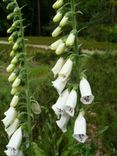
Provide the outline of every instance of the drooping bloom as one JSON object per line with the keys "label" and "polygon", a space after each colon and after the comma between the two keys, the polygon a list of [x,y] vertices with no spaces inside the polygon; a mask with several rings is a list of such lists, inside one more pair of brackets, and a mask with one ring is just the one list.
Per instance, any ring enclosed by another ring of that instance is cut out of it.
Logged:
{"label": "drooping bloom", "polygon": [[59,22],[61,19],[63,15],[59,10],[55,16],[54,15],[53,21],[55,22]]}
{"label": "drooping bloom", "polygon": [[69,17],[67,13],[62,19],[60,22],[60,26],[63,27],[68,23],[68,22]]}
{"label": "drooping bloom", "polygon": [[66,46],[70,47],[74,44],[75,38],[75,34],[72,32],[71,32],[68,37],[66,41]]}
{"label": "drooping bloom", "polygon": [[60,57],[53,68],[52,67],[52,71],[54,75],[55,78],[56,76],[60,71],[63,65],[64,65],[64,61],[65,62],[63,57]]}
{"label": "drooping bloom", "polygon": [[60,35],[62,31],[61,27],[59,25],[52,33],[52,37],[56,37]]}
{"label": "drooping bloom", "polygon": [[52,84],[57,91],[59,95],[60,93],[61,95],[61,93],[65,87],[68,80],[63,78],[64,77],[60,77],[60,76],[54,81],[52,81]]}
{"label": "drooping bloom", "polygon": [[63,43],[62,39],[60,39],[56,41],[50,45],[50,49],[52,50],[56,50],[58,46],[62,43]]}
{"label": "drooping bloom", "polygon": [[82,112],[80,112],[75,122],[74,129],[73,137],[78,141],[82,143],[84,143],[88,137],[87,138],[86,131],[86,121],[84,117]]}
{"label": "drooping bloom", "polygon": [[11,125],[12,124],[16,117],[17,113],[15,109],[16,108],[11,107],[10,110],[9,108],[7,112],[5,112],[6,116],[2,121],[6,129],[9,125]]}
{"label": "drooping bloom", "polygon": [[7,132],[9,139],[11,136],[14,132],[15,132],[19,125],[19,119],[16,118],[12,124],[6,129],[4,130]]}
{"label": "drooping bloom", "polygon": [[52,108],[57,116],[59,117],[60,115],[64,114],[65,110],[64,109],[65,104],[69,95],[69,92],[67,88],[66,90],[62,92],[62,93],[59,97],[57,101],[52,107]]}
{"label": "drooping bloom", "polygon": [[8,145],[6,147],[10,150],[11,150],[12,155],[18,154],[20,145],[21,145],[22,139],[22,131],[21,127],[17,129],[10,139]]}
{"label": "drooping bloom", "polygon": [[83,77],[80,82],[80,86],[81,98],[80,99],[83,104],[91,104],[94,99],[94,95],[93,97],[91,89],[89,82]]}
{"label": "drooping bloom", "polygon": [[53,9],[57,9],[61,7],[63,4],[63,0],[58,0],[53,4],[52,8],[53,6]]}
{"label": "drooping bloom", "polygon": [[69,75],[70,76],[72,69],[73,63],[71,59],[69,58],[63,66],[59,73],[59,75],[61,78],[62,76],[64,80],[68,79]]}
{"label": "drooping bloom", "polygon": [[68,115],[73,116],[74,116],[74,112],[76,112],[74,110],[76,106],[77,102],[77,94],[76,90],[73,89],[70,93],[68,97],[67,101],[65,105],[65,110]]}
{"label": "drooping bloom", "polygon": [[14,107],[18,104],[19,100],[19,96],[18,95],[14,95],[11,101],[10,106],[13,107]]}
{"label": "drooping bloom", "polygon": [[11,61],[11,63],[15,65],[15,63],[16,65],[18,61],[18,57],[16,55]]}
{"label": "drooping bloom", "polygon": [[67,124],[70,118],[71,117],[67,114],[65,113],[62,115],[61,116],[60,120],[58,120],[56,121],[57,125],[62,131],[64,134],[67,130]]}

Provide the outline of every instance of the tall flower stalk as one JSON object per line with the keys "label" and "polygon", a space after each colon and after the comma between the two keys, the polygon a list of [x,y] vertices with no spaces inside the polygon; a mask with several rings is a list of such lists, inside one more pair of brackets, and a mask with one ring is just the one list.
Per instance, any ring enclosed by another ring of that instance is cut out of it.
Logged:
{"label": "tall flower stalk", "polygon": [[[58,23],[58,25],[52,33],[52,37],[56,37],[60,36],[60,38],[56,41],[50,45],[50,49],[54,51],[55,51],[56,55],[60,56],[60,57],[55,65],[52,69],[53,74],[56,79],[52,83],[54,87],[57,91],[59,95],[59,97],[57,101],[52,107],[53,110],[57,116],[58,120],[56,122],[58,126],[62,131],[64,134],[67,130],[67,125],[71,117],[78,115],[75,121],[73,133],[73,137],[78,141],[82,143],[83,143],[87,140],[86,127],[85,112],[86,104],[90,104],[92,103],[94,99],[89,82],[88,81],[83,69],[81,67],[81,57],[83,57],[82,52],[81,54],[80,46],[77,41],[78,35],[77,16],[78,13],[83,13],[76,9],[77,7],[77,1],[75,0],[57,0],[53,5],[53,7],[56,11],[56,15],[54,16],[53,21],[54,23]],[[85,106],[82,105],[85,104]]]}
{"label": "tall flower stalk", "polygon": [[24,156],[25,155],[32,156],[31,145],[32,140],[31,127],[31,107],[29,91],[29,87],[28,68],[28,64],[26,48],[26,40],[24,36],[24,30],[22,14],[21,12],[22,8],[20,8],[16,0],[4,0],[2,1],[7,3],[7,9],[10,13],[7,17],[8,20],[12,20],[13,22],[11,26],[7,31],[8,34],[10,34],[8,40],[11,45],[13,45],[12,50],[10,53],[10,56],[12,59],[9,66],[6,69],[8,73],[10,73],[8,80],[11,84],[12,88],[11,89],[12,100],[11,100],[9,109],[4,113],[5,117],[2,121],[5,127],[5,131],[7,132],[9,141],[7,147],[6,145],[7,150],[5,150],[6,155],[10,156],[15,155],[19,156],[23,156],[23,149],[25,152]]}

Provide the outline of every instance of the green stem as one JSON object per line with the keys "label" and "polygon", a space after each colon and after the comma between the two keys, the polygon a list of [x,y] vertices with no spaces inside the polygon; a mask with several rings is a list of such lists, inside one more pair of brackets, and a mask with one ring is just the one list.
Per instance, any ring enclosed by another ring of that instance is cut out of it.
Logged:
{"label": "green stem", "polygon": [[[78,34],[76,33],[76,36],[74,44],[73,50],[76,55],[75,69],[76,71],[74,72],[75,76],[74,74],[75,79],[75,83],[78,84],[79,84],[80,80],[80,52],[78,47],[77,38]],[[72,19],[72,29],[76,31],[77,32],[77,26],[76,11],[75,4],[75,0],[69,0],[71,1],[71,5]],[[78,102],[78,106],[80,107],[80,99]],[[79,97],[80,95],[78,90],[78,92]]]}
{"label": "green stem", "polygon": [[[22,18],[22,14],[20,10],[19,14],[21,23],[20,21],[20,27],[21,35],[23,40],[22,44],[23,42],[23,49],[24,55],[25,59],[24,57],[25,63],[26,76],[26,80],[25,84],[26,82],[25,87],[26,87],[25,92],[26,98],[27,112],[28,127],[28,133],[29,137],[28,139],[29,145],[28,156],[32,156],[32,152],[31,145],[32,139],[31,124],[31,105],[30,101],[29,86],[29,80],[28,67],[27,54],[25,40],[24,34],[24,30]],[[18,4],[17,5],[19,8]]]}

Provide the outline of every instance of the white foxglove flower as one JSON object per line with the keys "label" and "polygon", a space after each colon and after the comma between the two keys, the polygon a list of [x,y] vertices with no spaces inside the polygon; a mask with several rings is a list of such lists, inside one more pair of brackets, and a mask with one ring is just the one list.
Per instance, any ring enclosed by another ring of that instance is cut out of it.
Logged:
{"label": "white foxglove flower", "polygon": [[12,134],[16,131],[19,125],[19,120],[16,118],[12,124],[6,129],[5,130],[7,133],[9,138],[10,138]]}
{"label": "white foxglove flower", "polygon": [[2,121],[6,129],[9,125],[11,125],[12,124],[16,117],[17,113],[15,109],[13,108],[9,109],[6,113],[5,112],[6,116]]}
{"label": "white foxglove flower", "polygon": [[62,17],[62,14],[59,10],[55,16],[54,15],[53,21],[55,22],[59,22],[60,21]]}
{"label": "white foxglove flower", "polygon": [[62,39],[60,39],[56,41],[50,45],[50,49],[52,50],[56,50],[60,43],[61,44],[63,42]]}
{"label": "white foxglove flower", "polygon": [[52,37],[56,37],[60,35],[62,31],[61,27],[59,25],[52,33]]}
{"label": "white foxglove flower", "polygon": [[57,9],[61,7],[63,4],[63,0],[58,0],[53,4],[52,8],[53,6],[53,9]]}
{"label": "white foxglove flower", "polygon": [[62,76],[64,80],[68,79],[69,75],[70,76],[72,69],[73,63],[71,59],[68,59],[64,65],[63,66],[59,73],[59,75],[61,78]]}
{"label": "white foxglove flower", "polygon": [[20,129],[19,127],[11,137],[7,146],[6,146],[10,151],[11,149],[11,154],[13,155],[18,154],[20,145],[21,145],[22,139],[22,131],[21,126]]}
{"label": "white foxglove flower", "polygon": [[70,33],[66,41],[66,46],[70,46],[70,47],[74,44],[75,38],[75,34],[74,33]]}
{"label": "white foxglove flower", "polygon": [[61,43],[61,45],[60,43],[55,52],[57,55],[58,55],[62,54],[65,50],[65,46],[66,48],[65,43]]}
{"label": "white foxglove flower", "polygon": [[18,57],[16,56],[11,60],[11,64],[15,64],[13,65],[17,64],[18,60]]}
{"label": "white foxglove flower", "polygon": [[68,80],[66,79],[65,81],[62,77],[58,77],[55,81],[52,82],[53,85],[56,90],[57,90],[58,94],[62,94],[61,93],[65,87]]}
{"label": "white foxglove flower", "polygon": [[12,72],[8,79],[9,82],[13,82],[16,78],[16,73],[14,72]]}
{"label": "white foxglove flower", "polygon": [[64,114],[64,107],[66,102],[69,95],[69,92],[67,88],[66,90],[62,92],[62,93],[59,97],[57,101],[52,107],[52,109],[53,109],[55,113],[58,117],[58,119],[60,115],[63,114]]}
{"label": "white foxglove flower", "polygon": [[76,90],[73,89],[70,93],[68,97],[67,101],[65,105],[65,110],[68,115],[73,116],[74,116],[74,110],[76,106],[77,102],[77,94]]}
{"label": "white foxglove flower", "polygon": [[9,72],[13,72],[13,71],[15,67],[15,65],[14,64],[10,64],[7,68],[6,71]]}
{"label": "white foxglove flower", "polygon": [[56,76],[60,71],[63,65],[64,65],[64,61],[65,62],[63,57],[60,57],[53,68],[52,67],[52,71],[54,75],[55,78]]}
{"label": "white foxglove flower", "polygon": [[67,124],[70,118],[71,117],[67,114],[65,113],[62,115],[61,116],[60,120],[57,120],[56,122],[58,126],[62,131],[64,134],[67,130]]}
{"label": "white foxglove flower", "polygon": [[19,86],[21,82],[21,80],[18,76],[13,83],[12,86],[14,88]]}
{"label": "white foxglove flower", "polygon": [[14,108],[13,107],[9,107],[9,109],[5,112],[4,113],[5,117],[6,116],[10,113],[12,113],[13,110],[14,112]]}
{"label": "white foxglove flower", "polygon": [[66,25],[67,25],[69,17],[65,15],[60,22],[60,26],[63,27]]}
{"label": "white foxglove flower", "polygon": [[19,96],[18,95],[14,95],[11,101],[10,106],[13,107],[14,107],[18,104],[19,100]]}
{"label": "white foxglove flower", "polygon": [[82,113],[83,112],[80,112],[75,122],[74,131],[73,137],[78,141],[82,143],[84,143],[88,137],[87,138],[86,131],[86,121]]}
{"label": "white foxglove flower", "polygon": [[89,82],[83,77],[81,81],[80,82],[80,86],[81,98],[80,99],[83,104],[91,104],[94,99],[94,95],[93,97],[91,89]]}

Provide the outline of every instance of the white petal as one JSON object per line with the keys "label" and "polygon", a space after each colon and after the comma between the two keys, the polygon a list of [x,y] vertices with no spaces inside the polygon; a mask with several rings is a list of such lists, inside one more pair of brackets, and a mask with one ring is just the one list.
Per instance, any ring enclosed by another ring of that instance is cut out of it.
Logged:
{"label": "white petal", "polygon": [[61,116],[60,120],[57,120],[56,122],[58,126],[62,131],[64,134],[67,130],[67,124],[70,118],[71,117],[67,114],[65,113]]}
{"label": "white petal", "polygon": [[72,90],[69,95],[67,101],[65,105],[65,109],[66,113],[70,115],[70,116],[74,116],[74,110],[76,106],[77,102],[77,92],[74,90]]}
{"label": "white petal", "polygon": [[18,127],[19,123],[19,120],[16,118],[12,124],[6,129],[5,128],[6,133],[7,131],[8,137],[12,137],[10,136],[15,132]]}
{"label": "white petal", "polygon": [[9,148],[13,149],[18,150],[21,144],[22,140],[22,131],[21,127],[17,129],[10,139],[8,144],[7,147],[8,148]]}
{"label": "white petal", "polygon": [[82,143],[84,143],[85,142],[87,138],[86,131],[86,121],[82,113],[79,113],[79,114],[75,122],[74,131],[73,137],[78,141]]}
{"label": "white petal", "polygon": [[63,66],[60,72],[59,71],[59,76],[61,76],[65,79],[69,79],[68,78],[70,75],[72,70],[73,62],[72,63],[71,59],[70,60],[69,58]]}
{"label": "white petal", "polygon": [[63,90],[63,92],[59,97],[57,101],[52,107],[52,108],[57,116],[59,117],[60,115],[64,114],[64,107],[66,102],[69,95],[69,92],[67,88],[64,92]]}
{"label": "white petal", "polygon": [[9,125],[11,125],[12,124],[16,117],[17,113],[15,109],[13,108],[11,109],[7,112],[4,114],[8,114],[6,116],[2,121],[6,129]]}
{"label": "white petal", "polygon": [[64,63],[64,58],[60,57],[56,64],[55,65],[52,69],[52,71],[54,75],[54,77],[59,73]]}
{"label": "white petal", "polygon": [[54,87],[54,89],[55,87],[58,93],[58,94],[62,94],[61,93],[65,87],[67,82],[67,78],[64,82],[64,79],[61,77],[59,77],[54,81],[52,83]]}
{"label": "white petal", "polygon": [[83,104],[91,104],[94,99],[94,95],[93,97],[91,89],[89,82],[83,77],[81,81],[80,82],[80,89],[81,95],[81,99],[80,99]]}

